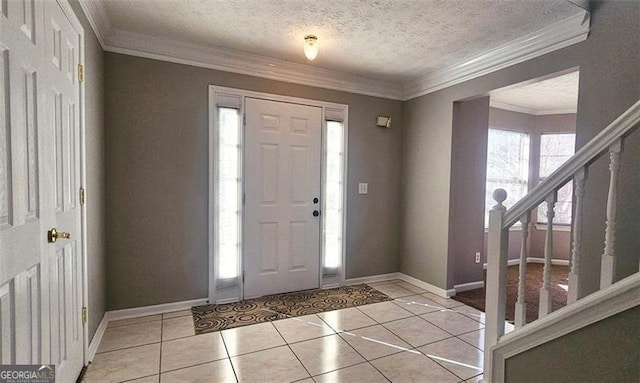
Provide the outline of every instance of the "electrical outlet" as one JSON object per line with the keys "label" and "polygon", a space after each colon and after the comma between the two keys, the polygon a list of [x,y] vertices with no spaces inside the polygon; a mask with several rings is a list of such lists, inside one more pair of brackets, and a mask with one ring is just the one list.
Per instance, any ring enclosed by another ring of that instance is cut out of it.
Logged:
{"label": "electrical outlet", "polygon": [[368,183],[359,183],[358,186],[358,193],[361,194],[368,194]]}
{"label": "electrical outlet", "polygon": [[480,252],[476,252],[475,255],[475,263],[480,263],[481,259],[481,254]]}

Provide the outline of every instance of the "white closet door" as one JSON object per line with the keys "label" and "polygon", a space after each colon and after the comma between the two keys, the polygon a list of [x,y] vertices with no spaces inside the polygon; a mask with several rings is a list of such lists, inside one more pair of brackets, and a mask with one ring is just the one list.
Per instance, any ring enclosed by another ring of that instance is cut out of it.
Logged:
{"label": "white closet door", "polygon": [[[79,139],[79,105],[80,89],[77,79],[77,69],[80,45],[79,35],[73,28],[57,1],[0,1],[0,358],[1,364],[56,364],[56,381],[65,382],[75,381],[83,365],[82,296],[82,274],[80,208],[77,200],[80,176]],[[52,228],[71,233],[71,238],[49,243],[47,233]]]}

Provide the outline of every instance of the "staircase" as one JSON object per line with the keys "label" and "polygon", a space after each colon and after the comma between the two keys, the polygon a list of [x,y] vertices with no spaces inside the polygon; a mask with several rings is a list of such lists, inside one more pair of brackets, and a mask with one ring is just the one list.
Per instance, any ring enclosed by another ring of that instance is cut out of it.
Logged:
{"label": "staircase", "polygon": [[[492,194],[497,203],[490,212],[488,244],[488,265],[487,270],[484,382],[503,382],[506,359],[549,341],[633,307],[640,305],[640,272],[619,281],[615,280],[616,253],[614,248],[616,229],[618,182],[621,155],[625,138],[634,133],[640,127],[640,100],[630,108],[582,148],[563,165],[508,210],[502,204],[508,195],[504,189],[498,189]],[[582,250],[581,241],[583,221],[585,186],[589,168],[594,161],[609,153],[609,188],[606,206],[605,239],[601,261],[600,290],[581,299],[578,294]],[[567,306],[552,313],[550,279],[553,248],[553,219],[558,190],[569,182],[574,182],[575,204],[572,232],[572,247]],[[543,282],[540,292],[539,319],[526,324],[525,284],[527,250],[526,246],[532,210],[544,202],[547,207],[547,223],[545,244]],[[507,280],[507,254],[510,228],[519,222],[522,226],[522,243],[519,268],[518,299],[515,305],[515,329],[505,336],[505,315]]]}

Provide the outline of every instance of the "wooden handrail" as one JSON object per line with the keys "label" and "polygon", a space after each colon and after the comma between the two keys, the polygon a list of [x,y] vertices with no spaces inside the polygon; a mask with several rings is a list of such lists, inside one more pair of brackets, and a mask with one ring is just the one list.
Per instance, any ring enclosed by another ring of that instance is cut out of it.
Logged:
{"label": "wooden handrail", "polygon": [[597,158],[614,143],[631,131],[640,126],[640,99],[619,117],[585,145],[560,167],[542,182],[537,185],[524,197],[515,203],[505,214],[502,228],[508,228],[514,225],[524,213],[530,211],[539,205],[549,194],[558,189],[571,180],[578,171],[595,160]]}

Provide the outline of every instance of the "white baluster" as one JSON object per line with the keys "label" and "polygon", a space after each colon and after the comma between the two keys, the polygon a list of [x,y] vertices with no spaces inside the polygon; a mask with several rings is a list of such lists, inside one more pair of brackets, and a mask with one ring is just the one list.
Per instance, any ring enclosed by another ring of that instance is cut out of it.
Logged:
{"label": "white baluster", "polygon": [[520,254],[518,289],[518,297],[515,306],[515,327],[519,328],[526,324],[526,305],[525,301],[526,281],[527,244],[528,236],[529,232],[530,212],[524,213],[520,219],[522,227],[522,240]]}
{"label": "white baluster", "polygon": [[610,182],[607,202],[605,238],[605,247],[601,262],[601,275],[600,288],[603,289],[613,284],[615,271],[615,228],[617,212],[617,196],[618,174],[620,167],[620,154],[622,150],[622,138],[610,146],[609,150],[610,156],[610,163],[609,167],[610,173]]}
{"label": "white baluster", "polygon": [[539,318],[544,317],[552,311],[552,302],[550,282],[551,276],[551,262],[553,250],[553,222],[555,205],[557,200],[557,191],[553,191],[545,200],[547,205],[547,223],[545,245],[543,277],[543,285],[540,291],[539,314]]}
{"label": "white baluster", "polygon": [[497,203],[490,212],[489,220],[487,281],[485,310],[486,314],[485,335],[485,341],[484,368],[484,381],[491,382],[491,347],[495,345],[500,337],[504,335],[507,279],[507,262],[509,229],[502,227],[506,208],[502,203],[507,199],[507,192],[503,189],[496,189],[493,194],[493,198]]}
{"label": "white baluster", "polygon": [[582,217],[584,191],[584,187],[586,178],[586,169],[584,168],[575,174],[574,178],[575,182],[575,194],[576,200],[575,209],[575,216],[573,220],[573,238],[571,264],[571,268],[568,279],[568,303],[572,303],[578,300],[579,279],[581,255]]}

